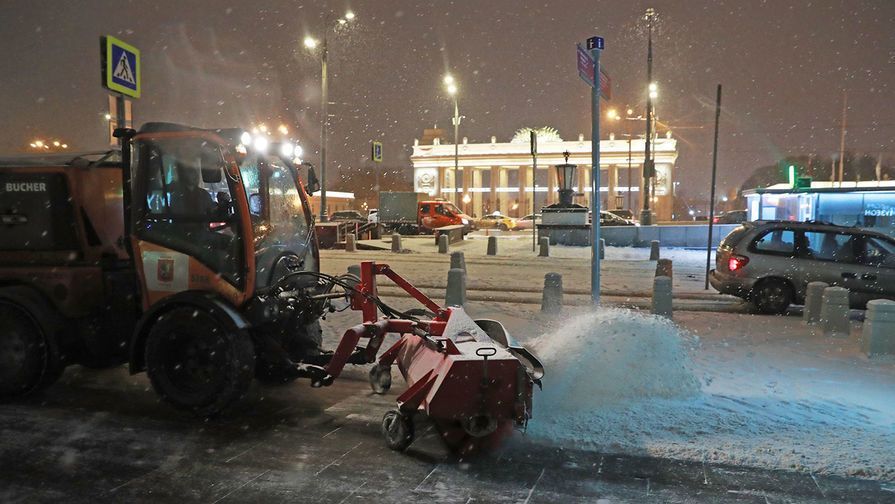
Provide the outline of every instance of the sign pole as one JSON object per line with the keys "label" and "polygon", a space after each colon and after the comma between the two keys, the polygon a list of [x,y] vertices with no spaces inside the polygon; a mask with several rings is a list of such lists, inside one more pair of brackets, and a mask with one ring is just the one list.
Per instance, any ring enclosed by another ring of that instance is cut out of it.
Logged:
{"label": "sign pole", "polygon": [[717,90],[715,118],[714,141],[712,167],[711,188],[710,192],[708,225],[709,224],[706,254],[705,281],[705,290],[709,290],[709,274],[711,258],[713,231],[714,210],[715,206],[716,174],[719,126],[720,110],[721,105],[722,85],[718,83]]}
{"label": "sign pole", "polygon": [[373,162],[373,168],[375,172],[375,185],[374,189],[376,194],[377,204],[377,209],[381,206],[379,201],[381,192],[380,185],[380,177],[379,173],[381,164],[383,159],[383,150],[382,143],[374,140],[371,144],[371,159]]}
{"label": "sign pole", "polygon": [[593,61],[593,85],[591,90],[592,126],[592,138],[591,197],[592,227],[591,239],[592,265],[591,280],[592,300],[595,305],[600,304],[600,258],[599,254],[600,234],[600,209],[601,205],[600,196],[600,131],[599,127],[601,90],[600,79],[600,54],[603,48],[603,38],[595,37],[588,40],[588,45]]}
{"label": "sign pole", "polygon": [[[115,94],[116,106],[116,128],[122,128],[127,127],[126,120],[125,105],[126,107],[124,95],[120,94]],[[123,143],[124,139],[119,137],[118,142],[120,147]]]}

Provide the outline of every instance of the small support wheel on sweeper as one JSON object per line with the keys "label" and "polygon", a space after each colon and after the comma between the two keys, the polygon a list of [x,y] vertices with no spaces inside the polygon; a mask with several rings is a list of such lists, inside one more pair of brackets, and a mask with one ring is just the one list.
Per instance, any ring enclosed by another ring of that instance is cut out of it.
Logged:
{"label": "small support wheel on sweeper", "polygon": [[391,449],[397,451],[403,451],[414,441],[414,428],[412,420],[409,416],[397,410],[390,410],[383,417],[381,429],[387,445]]}
{"label": "small support wheel on sweeper", "polygon": [[378,364],[376,364],[369,370],[369,381],[372,389],[375,394],[382,395],[388,392],[392,384],[391,371],[391,367]]}

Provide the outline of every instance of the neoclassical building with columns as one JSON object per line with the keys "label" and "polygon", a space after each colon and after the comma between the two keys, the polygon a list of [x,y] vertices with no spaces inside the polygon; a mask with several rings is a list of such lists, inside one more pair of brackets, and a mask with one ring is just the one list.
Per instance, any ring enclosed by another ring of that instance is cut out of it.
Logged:
{"label": "neoclassical building with columns", "polygon": [[[569,163],[578,165],[575,203],[590,205],[591,141],[579,135],[577,140],[565,141],[552,128],[542,128],[538,130],[537,172],[534,176],[528,129],[520,130],[510,142],[499,142],[492,135],[490,143],[469,143],[464,136],[458,150],[458,184],[454,183],[455,145],[442,142],[435,130],[427,130],[423,141],[415,140],[411,157],[415,191],[454,201],[454,193],[459,192],[459,205],[467,214],[479,216],[496,211],[518,218],[559,200],[554,165],[564,162],[563,152],[570,152]],[[631,209],[637,216],[642,206],[643,182],[642,175],[645,147],[643,138],[620,139],[611,134],[609,139],[600,141],[601,199],[603,209]],[[657,175],[653,180],[654,186],[652,207],[659,220],[670,220],[672,216],[674,186],[673,179],[677,154],[676,141],[669,133],[655,140],[653,147]]]}

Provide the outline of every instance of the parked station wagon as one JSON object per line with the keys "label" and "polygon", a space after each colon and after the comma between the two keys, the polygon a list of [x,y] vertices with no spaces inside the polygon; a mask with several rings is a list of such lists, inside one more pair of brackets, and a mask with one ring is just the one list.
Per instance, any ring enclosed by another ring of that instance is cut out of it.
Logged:
{"label": "parked station wagon", "polygon": [[716,253],[716,268],[710,273],[710,282],[715,289],[722,293],[735,295],[751,301],[760,313],[784,313],[791,304],[803,304],[808,282],[817,281],[848,288],[851,307],[863,308],[870,299],[895,299],[895,239],[887,235],[869,230],[812,222],[758,221],[737,226],[721,243]]}

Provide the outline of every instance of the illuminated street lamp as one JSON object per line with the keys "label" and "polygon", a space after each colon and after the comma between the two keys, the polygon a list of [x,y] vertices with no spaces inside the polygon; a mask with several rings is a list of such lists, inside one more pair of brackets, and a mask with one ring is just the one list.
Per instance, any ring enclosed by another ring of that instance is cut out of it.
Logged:
{"label": "illuminated street lamp", "polygon": [[351,11],[347,11],[343,17],[338,19],[333,24],[328,16],[323,33],[322,42],[310,36],[306,36],[302,44],[309,50],[315,50],[321,44],[321,116],[320,172],[320,221],[325,223],[328,219],[327,211],[326,166],[326,148],[329,122],[328,107],[328,78],[327,71],[328,41],[329,31],[335,31],[338,27],[343,26],[356,19],[356,15]]}
{"label": "illuminated street lamp", "polygon": [[459,153],[459,126],[462,118],[459,114],[458,99],[458,86],[453,76],[447,73],[443,80],[446,91],[453,101],[454,111],[452,122],[454,129],[454,163],[453,180],[454,184],[452,202],[459,206],[458,177]]}
{"label": "illuminated street lamp", "polygon": [[644,188],[643,207],[641,213],[641,225],[653,225],[653,214],[650,208],[650,181],[655,175],[655,164],[653,159],[651,150],[652,124],[654,116],[653,102],[652,101],[657,95],[657,88],[652,78],[652,38],[653,24],[657,14],[653,8],[648,8],[645,13],[645,17],[648,27],[647,81],[649,86],[646,104],[646,120],[645,155],[643,168]]}

